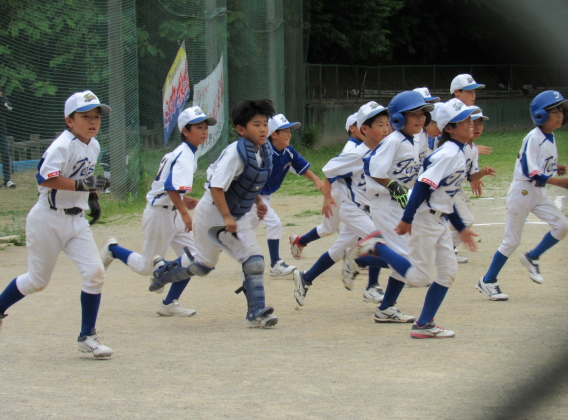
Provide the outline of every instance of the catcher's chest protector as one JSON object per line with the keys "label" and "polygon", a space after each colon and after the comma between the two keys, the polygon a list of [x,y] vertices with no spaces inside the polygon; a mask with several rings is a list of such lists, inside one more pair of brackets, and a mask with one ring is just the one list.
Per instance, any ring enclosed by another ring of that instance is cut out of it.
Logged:
{"label": "catcher's chest protector", "polygon": [[261,152],[264,158],[264,164],[262,168],[258,164],[255,151],[254,144],[248,140],[242,138],[238,140],[237,150],[244,163],[244,167],[243,172],[240,177],[232,182],[225,194],[226,201],[230,212],[233,217],[237,219],[248,213],[255,202],[256,198],[260,193],[272,171],[272,151],[270,143],[266,142],[261,148]]}

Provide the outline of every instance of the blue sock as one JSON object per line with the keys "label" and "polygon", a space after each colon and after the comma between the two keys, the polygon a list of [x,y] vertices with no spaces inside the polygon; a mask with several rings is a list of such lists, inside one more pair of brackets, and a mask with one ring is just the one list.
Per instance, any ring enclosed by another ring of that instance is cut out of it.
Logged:
{"label": "blue sock", "polygon": [[428,323],[434,318],[446,295],[448,288],[440,285],[436,282],[432,283],[427,292],[423,308],[420,316],[417,322],[418,326],[422,327]]}
{"label": "blue sock", "polygon": [[128,264],[127,263],[128,256],[133,252],[116,244],[114,244],[109,246],[109,250],[110,250],[114,258],[121,260],[124,264]]}
{"label": "blue sock", "polygon": [[495,282],[499,273],[509,258],[505,256],[498,251],[495,252],[492,262],[486,274],[483,279],[484,283]]}
{"label": "blue sock", "polygon": [[101,300],[101,294],[90,294],[82,291],[80,297],[82,309],[82,322],[80,336],[91,335],[91,331],[95,328],[96,321]]}
{"label": "blue sock", "polygon": [[392,250],[387,246],[378,242],[375,246],[375,249],[380,258],[387,262],[394,270],[404,277],[405,277],[407,271],[411,266],[410,262],[404,257]]}
{"label": "blue sock", "polygon": [[380,310],[385,310],[396,302],[405,285],[405,283],[396,279],[389,277],[387,285],[383,299],[379,307]]}
{"label": "blue sock", "polygon": [[551,235],[551,232],[548,232],[544,237],[540,243],[534,249],[529,252],[529,257],[532,259],[538,259],[542,254],[555,245],[560,241]]}
{"label": "blue sock", "polygon": [[269,239],[267,240],[271,263],[271,267],[273,267],[280,258],[279,255],[279,240],[277,239]]}
{"label": "blue sock", "polygon": [[316,278],[335,264],[335,263],[330,257],[328,252],[324,252],[316,262],[309,270],[304,273],[304,280],[310,283]]}
{"label": "blue sock", "polygon": [[369,273],[367,289],[368,289],[375,286],[379,284],[378,280],[380,272],[380,268],[378,267],[371,267],[373,266],[369,267]]}
{"label": "blue sock", "polygon": [[311,242],[321,238],[317,232],[317,228],[313,228],[311,231],[304,235],[300,237],[299,244],[303,246],[307,245]]}
{"label": "blue sock", "polygon": [[355,261],[359,266],[364,267],[389,268],[388,264],[383,260],[379,257],[370,256],[366,256],[355,259]]}
{"label": "blue sock", "polygon": [[172,302],[180,297],[190,280],[190,278],[188,278],[188,279],[172,283],[170,287],[169,291],[166,297],[163,301],[163,305],[168,305],[172,303]]}
{"label": "blue sock", "polygon": [[18,289],[16,283],[16,278],[14,278],[5,289],[0,296],[0,314],[4,314],[7,309],[11,306],[19,301],[25,297]]}

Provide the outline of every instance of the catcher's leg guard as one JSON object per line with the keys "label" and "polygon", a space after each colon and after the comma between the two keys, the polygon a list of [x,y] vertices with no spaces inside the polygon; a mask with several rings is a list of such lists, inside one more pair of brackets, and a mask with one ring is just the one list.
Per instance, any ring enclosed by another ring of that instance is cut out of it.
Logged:
{"label": "catcher's leg guard", "polygon": [[200,264],[194,261],[193,257],[186,246],[183,248],[191,263],[189,267],[185,268],[181,266],[181,257],[175,260],[168,262],[166,262],[155,270],[152,275],[153,282],[150,286],[149,290],[154,291],[164,287],[165,284],[172,283],[185,280],[195,275],[200,276],[204,276],[214,269]]}
{"label": "catcher's leg guard", "polygon": [[260,255],[253,255],[246,260],[242,265],[244,276],[243,290],[247,300],[248,306],[247,319],[250,321],[254,320],[256,317],[271,314],[275,310],[271,307],[265,307],[265,297],[263,279],[264,267],[265,269],[264,257]]}

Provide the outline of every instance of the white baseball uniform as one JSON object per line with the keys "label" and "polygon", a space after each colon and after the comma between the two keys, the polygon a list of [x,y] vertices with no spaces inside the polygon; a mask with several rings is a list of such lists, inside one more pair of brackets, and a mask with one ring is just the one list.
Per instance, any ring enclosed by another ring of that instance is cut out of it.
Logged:
{"label": "white baseball uniform", "polygon": [[414,136],[414,146],[416,150],[415,154],[417,157],[417,166],[421,167],[426,157],[433,152],[429,147],[429,137],[427,133],[423,130],[422,132]]}
{"label": "white baseball uniform", "polygon": [[[82,210],[87,210],[89,192],[66,191],[50,189],[39,185],[49,179],[61,176],[76,180],[93,175],[100,148],[98,141],[94,137],[86,144],[79,140],[70,132],[66,130],[50,145],[40,160],[37,176],[39,196],[37,202],[28,214],[26,221],[26,242],[28,254],[28,273],[18,276],[16,282],[19,291],[24,295],[28,295],[43,290],[49,283],[58,255],[62,251],[73,260],[82,275],[82,291],[91,294],[101,294],[105,276],[104,268],[91,230]],[[79,213],[75,215],[65,214],[65,210],[74,209]]]}
{"label": "white baseball uniform", "polygon": [[167,191],[179,191],[181,200],[185,194],[192,191],[193,178],[197,168],[197,160],[195,154],[198,148],[185,141],[173,151],[164,155],[160,164],[159,170],[150,190],[146,195],[147,204],[143,214],[143,254],[133,252],[128,256],[127,265],[135,272],[142,275],[151,275],[153,268],[153,257],[157,255],[165,255],[170,245],[178,257],[184,254],[183,248],[187,246],[191,253],[195,254],[195,246],[192,232],[185,232],[185,225],[180,215],[176,210],[169,196]]}
{"label": "white baseball uniform", "polygon": [[445,287],[450,287],[454,280],[458,270],[457,260],[454,252],[449,223],[444,216],[454,212],[455,197],[463,183],[465,179],[465,165],[466,161],[463,151],[463,145],[455,140],[448,140],[438,149],[425,159],[422,170],[417,180],[430,186],[429,194],[416,210],[413,220],[409,220],[406,216],[413,211],[408,205],[402,220],[408,223],[412,223],[412,234],[409,239],[409,253],[412,266],[406,273],[406,279],[409,284],[420,287],[425,287],[430,284],[434,264],[437,268],[435,282]]}
{"label": "white baseball uniform", "polygon": [[328,162],[322,170],[332,185],[341,180],[346,184],[348,195],[339,208],[340,219],[344,224],[337,239],[328,251],[331,259],[336,263],[342,259],[344,251],[355,243],[358,238],[364,237],[375,229],[369,215],[369,204],[366,194],[366,183],[363,168],[363,159],[369,155],[371,151],[366,144],[362,143],[350,151],[339,155]]}
{"label": "white baseball uniform", "polygon": [[[455,206],[463,222],[467,227],[471,227],[475,219],[472,210],[472,205],[470,200],[464,189],[463,185],[456,195]],[[479,155],[477,147],[474,142],[470,145],[468,142],[463,149],[464,155],[466,159],[466,179],[470,182],[470,176],[480,172],[479,169],[478,159]],[[452,226],[452,236],[454,247],[457,247],[461,242],[458,231]]]}
{"label": "white baseball uniform", "polygon": [[532,213],[551,226],[551,234],[555,239],[562,240],[568,232],[568,220],[547,195],[545,183],[541,186],[537,182],[545,182],[550,177],[555,175],[557,170],[557,150],[554,134],[544,134],[540,128],[536,126],[524,139],[516,162],[513,179],[508,192],[506,208],[507,214],[504,240],[498,251],[508,258],[516,249],[520,243],[522,231],[528,214]]}
{"label": "white baseball uniform", "polygon": [[[367,182],[367,193],[370,203],[370,213],[376,229],[381,231],[389,247],[404,257],[409,258],[409,240],[408,235],[399,236],[394,230],[401,218],[404,210],[392,197],[388,189],[372,178],[384,179],[389,178],[410,189],[414,184],[419,168],[418,164],[420,148],[413,138],[406,137],[401,131],[394,131],[381,142],[369,159],[365,174]],[[397,280],[405,282],[405,278],[393,270],[390,275]]]}

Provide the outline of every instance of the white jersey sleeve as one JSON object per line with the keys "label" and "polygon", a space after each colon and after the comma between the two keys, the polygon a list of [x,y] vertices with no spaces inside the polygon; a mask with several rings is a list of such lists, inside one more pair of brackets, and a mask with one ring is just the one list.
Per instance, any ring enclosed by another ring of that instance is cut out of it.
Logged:
{"label": "white jersey sleeve", "polygon": [[554,134],[546,135],[536,126],[524,139],[516,163],[514,173],[514,179],[527,181],[538,175],[543,175],[547,177],[555,176],[557,169],[557,149]]}
{"label": "white jersey sleeve", "polygon": [[50,145],[43,155],[38,166],[37,180],[38,184],[39,201],[52,208],[65,209],[78,207],[84,210],[88,209],[88,191],[84,192],[51,189],[40,185],[48,179],[61,176],[76,180],[86,178],[94,174],[95,165],[100,151],[100,146],[96,138],[91,138],[88,144],[82,142],[70,132],[66,130]]}
{"label": "white jersey sleeve", "polygon": [[233,180],[237,178],[242,172],[244,168],[244,164],[237,151],[237,142],[234,142],[227,147],[217,161],[208,168],[208,173],[210,176],[208,179],[210,187],[221,188],[225,191],[228,189]]}
{"label": "white jersey sleeve", "polygon": [[345,143],[344,148],[343,148],[341,153],[346,153],[351,151],[361,144],[364,143],[352,137]]}
{"label": "white jersey sleeve", "polygon": [[477,147],[474,142],[472,145],[468,144],[465,145],[463,150],[464,152],[464,156],[466,160],[466,176],[468,180],[470,176],[474,174],[479,172],[478,156],[479,156]]}

